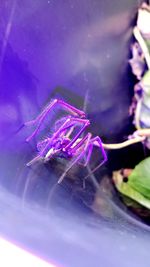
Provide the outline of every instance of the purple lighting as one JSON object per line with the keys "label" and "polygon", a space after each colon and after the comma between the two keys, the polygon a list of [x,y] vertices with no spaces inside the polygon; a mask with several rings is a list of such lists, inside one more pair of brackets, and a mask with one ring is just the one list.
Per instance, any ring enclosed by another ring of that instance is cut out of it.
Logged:
{"label": "purple lighting", "polygon": [[[70,116],[62,117],[61,120],[57,120],[55,124],[59,122],[62,122],[58,129],[53,133],[51,137],[47,137],[36,144],[39,151],[39,154],[28,163],[27,162],[27,166],[29,166],[41,159],[45,162],[49,161],[52,157],[56,156],[63,157],[68,159],[73,157],[73,160],[64,172],[59,178],[58,183],[61,183],[64,178],[70,169],[77,163],[81,160],[84,159],[83,165],[85,168],[90,160],[91,156],[94,146],[98,146],[102,153],[103,159],[102,161],[92,172],[96,171],[100,167],[106,162],[107,156],[103,147],[102,142],[99,136],[93,137],[89,131],[85,136],[81,136],[90,124],[90,121],[86,117],[84,112],[69,104],[63,101],[64,100],[54,99],[37,117],[36,119],[29,121],[24,124],[26,126],[36,125],[36,129],[34,131],[26,140],[27,142],[29,141],[38,134],[40,127],[43,123],[45,119],[52,109],[57,105],[61,106],[65,109],[71,114]],[[77,134],[73,134],[76,127],[80,127],[76,133]]]}

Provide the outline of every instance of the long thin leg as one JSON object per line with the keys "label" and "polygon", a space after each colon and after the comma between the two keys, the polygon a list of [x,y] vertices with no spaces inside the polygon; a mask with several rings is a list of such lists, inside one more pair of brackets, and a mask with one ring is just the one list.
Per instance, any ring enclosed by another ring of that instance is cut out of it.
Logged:
{"label": "long thin leg", "polygon": [[[84,144],[87,138],[90,140],[92,135],[90,134],[92,133],[88,133],[85,137],[81,138],[79,142],[75,145],[74,145],[72,149],[71,147],[71,152],[74,153]],[[67,146],[66,146],[65,149],[69,147]]]}
{"label": "long thin leg", "polygon": [[[41,153],[42,154],[43,154],[53,141],[59,137],[61,133],[62,133],[68,129],[73,128],[71,127],[75,126],[75,124],[76,122],[81,123],[84,125],[81,129],[79,133],[85,131],[83,130],[87,127],[88,121],[88,120],[76,118],[73,118],[69,117],[64,123],[56,132],[52,137],[49,142]],[[71,146],[70,144],[73,144],[78,138],[79,134],[77,134],[74,138],[69,144],[69,147]],[[63,149],[67,150],[68,149],[68,145]],[[69,124],[70,123],[72,124]],[[67,125],[68,124],[70,125]]]}
{"label": "long thin leg", "polygon": [[102,142],[99,136],[97,136],[95,137],[90,140],[90,144],[92,144],[99,147],[101,149],[103,157],[103,161],[99,164],[92,170],[91,169],[91,173],[87,175],[84,179],[88,178],[91,174],[92,173],[93,173],[103,165],[107,160],[107,156],[102,144]]}
{"label": "long thin leg", "polygon": [[66,147],[65,149],[67,149],[71,148],[71,147],[76,141],[84,131],[90,124],[89,120],[85,120],[81,119],[72,118],[73,121],[76,121],[82,123],[83,121],[84,125],[72,140]]}
{"label": "long thin leg", "polygon": [[[93,134],[89,133],[83,138],[82,138],[80,142],[71,149],[71,153],[75,153],[81,146],[83,146],[87,138],[90,140],[92,136],[92,135]],[[86,158],[86,162],[83,164],[81,165],[85,167],[87,164],[90,158],[92,152],[93,146],[93,144],[91,144],[90,143],[89,148],[88,154]]]}
{"label": "long thin leg", "polygon": [[28,167],[40,160],[42,159],[42,156],[40,155],[38,155],[35,157],[25,165],[28,166]]}
{"label": "long thin leg", "polygon": [[[67,119],[64,123],[54,135],[52,138],[48,138],[47,141],[46,143],[45,141],[45,145],[44,147],[39,153],[39,155],[34,158],[29,162],[28,161],[27,166],[31,166],[32,164],[45,157],[45,155],[44,155],[46,151],[51,145],[51,144],[54,139],[54,138],[58,137],[58,133],[59,134],[68,127],[68,128],[73,126],[73,124],[69,125],[66,127],[65,127],[68,123],[69,121],[70,123],[70,119]],[[44,145],[44,141],[41,142],[41,140],[39,143],[40,146],[40,143],[43,143]]]}
{"label": "long thin leg", "polygon": [[85,117],[85,112],[78,109],[71,105],[67,103],[62,100],[57,99],[57,101],[60,105],[64,106],[64,108],[68,111],[70,111],[73,116],[79,116],[81,118],[85,118],[86,116]]}
{"label": "long thin leg", "polygon": [[107,157],[105,151],[103,147],[102,142],[100,138],[100,137],[97,136],[97,137],[92,138],[89,143],[88,150],[89,150],[87,155],[86,160],[84,164],[85,168],[86,167],[90,160],[93,149],[94,144],[95,145],[99,147],[101,147],[99,148],[103,151],[102,152],[104,158],[103,160],[96,168],[100,168],[98,166],[101,166],[107,159]]}
{"label": "long thin leg", "polygon": [[[47,145],[42,153],[43,154],[53,140],[57,139],[60,135],[60,134],[68,129],[70,129],[74,126],[75,128],[75,124],[76,122],[79,123],[83,124],[83,126],[77,135],[75,135],[75,136],[71,142],[65,147],[64,146],[64,150],[66,150],[67,151],[70,147],[71,149],[71,147],[79,137],[81,134],[89,124],[89,120],[77,118],[71,118],[71,117],[67,119],[64,123],[56,132],[52,137],[50,141]],[[72,123],[68,125],[67,125],[68,123]]]}
{"label": "long thin leg", "polygon": [[105,150],[104,150],[102,142],[99,136],[97,136],[92,139],[91,140],[92,143],[97,146],[98,143],[98,145],[101,149],[103,155],[104,161],[104,162],[107,161],[107,156]]}
{"label": "long thin leg", "polygon": [[[86,152],[87,149],[90,141],[91,135],[88,133],[80,142],[81,146],[82,146],[84,141],[85,143],[86,141],[85,146],[83,150],[83,152],[82,152],[78,155],[77,156],[64,172],[60,177],[58,181],[59,185],[60,184],[66,175],[69,170],[83,157]],[[82,141],[82,145],[81,143]]]}
{"label": "long thin leg", "polygon": [[33,125],[37,123],[38,123],[38,124],[35,130],[26,140],[27,142],[31,140],[38,132],[39,129],[45,118],[52,109],[53,108],[57,105],[58,105],[58,104],[62,106],[74,116],[78,116],[82,118],[86,117],[85,116],[85,113],[82,111],[70,105],[62,100],[56,99],[54,99],[39,115],[36,119],[25,123],[24,125],[27,126]]}
{"label": "long thin leg", "polygon": [[[48,149],[52,147],[52,145],[53,141],[60,137],[60,135],[66,131],[66,130],[71,129],[74,127],[76,122],[84,124],[83,125],[82,129],[81,127],[82,133],[85,128],[87,124],[88,120],[84,119],[74,118],[68,117],[61,127],[59,128],[47,142],[44,147],[40,152],[38,156],[37,156],[32,160],[28,163],[27,162],[27,166],[29,166],[31,165],[42,158],[45,158],[45,154]],[[78,134],[77,134],[74,139],[76,140],[78,138]],[[48,153],[47,161],[50,157],[50,156]],[[66,150],[67,146],[63,148]],[[54,146],[53,148],[55,148]],[[63,139],[63,136],[62,137]]]}
{"label": "long thin leg", "polygon": [[93,149],[93,144],[89,144],[88,149],[89,150],[87,155],[84,157],[84,161],[86,162],[83,163],[79,162],[79,164],[80,164],[85,167],[86,167],[89,162],[89,160],[90,160]]}
{"label": "long thin leg", "polygon": [[81,118],[85,118],[85,113],[82,111],[69,104],[62,100],[56,99],[54,99],[51,103],[47,105],[43,111],[39,114],[35,120],[31,120],[31,121],[24,123],[27,125],[31,125],[36,123],[42,118],[44,119],[46,115],[50,112],[52,108],[56,106],[58,104],[62,105],[64,108],[65,109],[70,112],[73,116],[79,116]]}
{"label": "long thin leg", "polygon": [[89,149],[88,154],[86,158],[86,160],[84,164],[84,167],[86,167],[90,160],[93,149],[93,144],[91,144],[93,143],[89,144]]}

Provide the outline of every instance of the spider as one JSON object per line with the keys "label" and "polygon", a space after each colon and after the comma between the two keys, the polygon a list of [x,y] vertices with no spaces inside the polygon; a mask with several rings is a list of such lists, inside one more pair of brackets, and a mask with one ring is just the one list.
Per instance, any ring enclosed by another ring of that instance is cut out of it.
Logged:
{"label": "spider", "polygon": [[[36,125],[36,129],[34,131],[26,140],[27,142],[37,135],[40,130],[40,128],[46,117],[52,109],[56,106],[61,106],[71,114],[67,116],[64,116],[60,119],[56,121],[56,124],[59,125],[51,136],[37,142],[38,155],[26,164],[29,166],[35,162],[41,159],[45,162],[49,161],[52,157],[60,157],[73,160],[71,162],[65,171],[61,176],[58,181],[60,184],[68,172],[74,165],[82,160],[84,161],[83,165],[86,166],[90,160],[94,145],[101,150],[103,158],[102,162],[91,172],[95,171],[106,162],[107,156],[103,147],[102,142],[99,136],[93,137],[90,132],[84,134],[84,132],[89,125],[90,125],[90,121],[86,117],[84,112],[67,103],[62,100],[54,99],[38,116],[36,119],[30,121],[25,123],[25,126]],[[74,131],[76,133],[73,135]]]}

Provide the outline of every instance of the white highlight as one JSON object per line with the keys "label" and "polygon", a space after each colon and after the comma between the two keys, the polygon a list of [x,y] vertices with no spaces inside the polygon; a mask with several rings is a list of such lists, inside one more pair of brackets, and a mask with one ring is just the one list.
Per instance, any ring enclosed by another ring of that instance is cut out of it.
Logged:
{"label": "white highlight", "polygon": [[0,239],[0,266],[5,267],[13,267],[11,266],[18,267],[57,267],[35,256],[28,252],[5,240],[1,238]]}

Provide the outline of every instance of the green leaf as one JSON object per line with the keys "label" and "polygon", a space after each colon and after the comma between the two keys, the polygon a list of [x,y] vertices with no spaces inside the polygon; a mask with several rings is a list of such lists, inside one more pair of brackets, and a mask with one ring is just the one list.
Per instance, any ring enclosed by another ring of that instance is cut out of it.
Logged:
{"label": "green leaf", "polygon": [[139,192],[133,188],[129,185],[129,181],[128,183],[122,183],[122,184],[119,191],[124,195],[130,198],[143,206],[149,209],[150,209],[150,200],[145,197]]}
{"label": "green leaf", "polygon": [[139,193],[145,197],[150,200],[150,157],[149,157],[138,164],[132,172],[128,178],[128,185]]}
{"label": "green leaf", "polygon": [[145,42],[149,51],[150,54],[150,40],[149,39],[145,39]]}
{"label": "green leaf", "polygon": [[123,201],[128,208],[138,215],[144,218],[146,218],[150,217],[150,209],[146,208],[147,207],[143,206],[139,203],[126,196],[122,195],[121,196]]}

